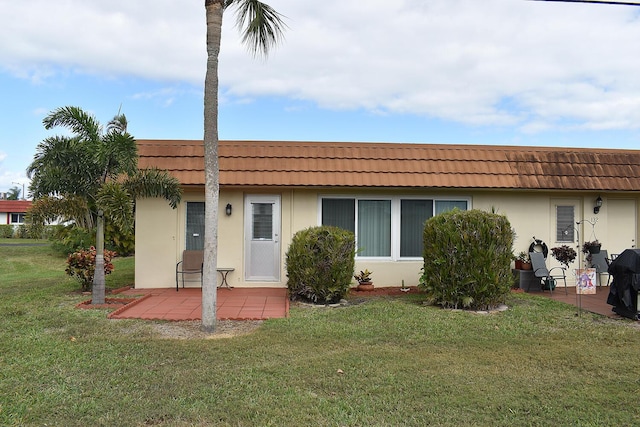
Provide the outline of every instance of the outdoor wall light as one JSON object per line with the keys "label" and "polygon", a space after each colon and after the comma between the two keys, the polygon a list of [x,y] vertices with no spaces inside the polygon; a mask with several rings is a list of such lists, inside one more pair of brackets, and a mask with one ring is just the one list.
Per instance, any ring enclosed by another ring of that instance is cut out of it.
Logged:
{"label": "outdoor wall light", "polygon": [[594,209],[593,210],[594,214],[598,214],[603,204],[603,200],[599,195],[598,197],[595,201]]}
{"label": "outdoor wall light", "polygon": [[232,206],[229,202],[226,206],[225,211],[227,216],[231,216],[232,212]]}

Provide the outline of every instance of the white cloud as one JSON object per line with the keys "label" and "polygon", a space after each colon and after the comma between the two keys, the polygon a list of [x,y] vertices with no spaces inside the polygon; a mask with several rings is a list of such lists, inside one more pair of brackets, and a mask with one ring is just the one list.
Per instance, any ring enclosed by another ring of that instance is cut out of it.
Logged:
{"label": "white cloud", "polygon": [[[636,129],[640,128],[640,29],[638,14],[640,8],[517,0],[398,0],[393,2],[376,0],[327,0],[321,3],[296,0],[268,0],[272,6],[287,16],[288,29],[284,43],[265,61],[253,59],[240,42],[232,16],[226,16],[220,62],[221,102],[243,102],[264,94],[314,102],[327,109],[364,109],[373,112],[423,115],[475,125],[517,126],[525,132],[562,127],[567,122],[584,129]],[[206,62],[204,8],[202,2],[177,2],[170,0],[55,1],[33,0],[0,3],[0,38],[13,42],[0,45],[1,66],[38,83],[66,70],[115,76],[128,75],[202,86]],[[173,98],[164,94],[164,102],[173,103]]]}

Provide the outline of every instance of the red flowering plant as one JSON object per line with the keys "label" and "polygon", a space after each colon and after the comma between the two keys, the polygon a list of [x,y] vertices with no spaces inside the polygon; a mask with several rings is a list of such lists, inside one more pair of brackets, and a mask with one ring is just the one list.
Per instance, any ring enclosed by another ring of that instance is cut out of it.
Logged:
{"label": "red flowering plant", "polygon": [[[67,267],[65,270],[66,274],[73,277],[76,277],[81,284],[82,291],[90,291],[92,287],[96,261],[96,248],[92,246],[87,250],[83,249],[70,254],[67,259]],[[105,275],[109,274],[115,269],[111,261],[116,255],[115,251],[104,250],[104,271]]]}

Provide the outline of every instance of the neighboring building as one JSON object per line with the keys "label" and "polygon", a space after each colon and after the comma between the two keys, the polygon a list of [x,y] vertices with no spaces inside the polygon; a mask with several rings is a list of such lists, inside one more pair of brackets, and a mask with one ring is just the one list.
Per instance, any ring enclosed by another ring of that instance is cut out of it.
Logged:
{"label": "neighboring building", "polygon": [[0,200],[0,224],[10,224],[17,225],[24,224],[25,220],[25,214],[32,205],[32,201],[28,200]]}
{"label": "neighboring building", "polygon": [[[563,244],[576,246],[597,236],[609,253],[619,253],[636,245],[638,229],[638,204],[640,200],[640,151],[566,148],[367,143],[241,141],[221,141],[219,148],[220,187],[218,243],[218,267],[235,268],[228,278],[232,286],[259,287],[286,286],[285,254],[294,233],[305,228],[322,224],[339,225],[355,232],[358,248],[356,269],[372,269],[375,286],[417,285],[423,263],[421,255],[422,223],[430,217],[451,208],[492,210],[508,217],[517,234],[514,253],[528,249],[534,237],[545,242],[549,248]],[[184,249],[202,249],[204,232],[204,166],[202,141],[139,140],[140,167],[156,167],[168,170],[183,183],[184,201],[173,211],[165,201],[158,199],[140,199],[136,207],[136,288],[175,287],[175,267]],[[597,198],[602,199],[602,206],[594,213]],[[547,264],[559,265],[549,256]],[[596,222],[594,229],[586,221]]]}

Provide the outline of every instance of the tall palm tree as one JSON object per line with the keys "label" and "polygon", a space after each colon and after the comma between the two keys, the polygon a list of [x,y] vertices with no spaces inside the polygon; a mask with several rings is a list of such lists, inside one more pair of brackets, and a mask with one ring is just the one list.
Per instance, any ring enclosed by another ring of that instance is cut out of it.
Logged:
{"label": "tall palm tree", "polygon": [[208,57],[205,82],[204,103],[205,199],[205,229],[203,282],[202,297],[202,330],[209,332],[215,331],[216,313],[217,253],[219,182],[218,145],[218,60],[220,49],[223,12],[230,7],[235,7],[237,14],[236,23],[243,33],[242,40],[253,54],[262,54],[266,56],[270,49],[281,40],[285,26],[280,14],[268,5],[256,0],[205,0],[207,31],[206,41]]}
{"label": "tall palm tree", "polygon": [[166,199],[174,209],[180,201],[182,192],[178,180],[166,172],[155,169],[139,170],[137,166],[137,146],[134,138],[127,131],[127,121],[124,115],[118,114],[108,123],[105,133],[96,118],[77,107],[61,107],[50,113],[43,121],[45,128],[66,127],[72,135],[48,137],[37,146],[33,162],[27,167],[27,175],[32,179],[30,189],[35,201],[29,213],[30,222],[36,225],[48,220],[59,218],[72,221],[78,227],[90,230],[96,227],[96,264],[92,292],[92,304],[104,304],[105,292],[104,261],[104,218],[110,221],[123,230],[132,230],[135,199],[141,197],[161,197]]}
{"label": "tall palm tree", "polygon": [[568,2],[583,3],[602,4],[623,5],[636,6],[640,6],[640,1],[624,1],[602,0],[532,0],[535,1],[539,1],[562,2]]}

